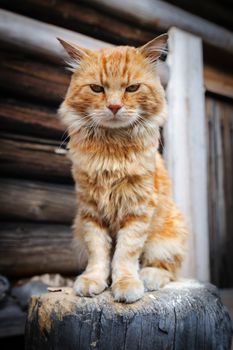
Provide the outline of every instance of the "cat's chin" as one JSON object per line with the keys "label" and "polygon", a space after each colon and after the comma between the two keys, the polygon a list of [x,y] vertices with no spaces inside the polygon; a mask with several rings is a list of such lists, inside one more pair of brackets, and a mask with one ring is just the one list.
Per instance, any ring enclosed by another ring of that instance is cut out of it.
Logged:
{"label": "cat's chin", "polygon": [[103,121],[99,122],[99,126],[101,127],[114,129],[119,128],[127,128],[131,125],[128,120],[112,119],[107,120],[107,119],[105,120],[101,120]]}

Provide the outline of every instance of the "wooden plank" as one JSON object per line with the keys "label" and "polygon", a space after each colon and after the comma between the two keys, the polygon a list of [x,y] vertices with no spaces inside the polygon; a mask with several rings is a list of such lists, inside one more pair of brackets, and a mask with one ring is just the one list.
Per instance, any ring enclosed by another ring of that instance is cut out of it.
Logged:
{"label": "wooden plank", "polygon": [[208,156],[209,172],[208,176],[209,182],[208,181],[209,209],[210,244],[211,279],[217,286],[221,286],[221,275],[223,271],[223,266],[222,264],[224,252],[224,237],[226,229],[225,207],[224,190],[223,156],[222,149],[222,138],[220,124],[220,115],[221,113],[217,104],[214,100],[207,98],[206,112],[206,116],[208,125]]}
{"label": "wooden plank", "polygon": [[6,1],[2,0],[1,5],[6,9],[26,16],[57,25],[76,31],[82,32],[85,34],[99,38],[116,44],[137,45],[142,44],[154,38],[156,34],[155,31],[148,31],[142,28],[136,28],[128,23],[124,22],[120,19],[114,17],[114,14],[110,16],[102,11],[94,8],[85,3],[75,2],[60,0],[55,2],[51,1],[31,0],[24,0],[24,6],[21,6],[18,0]]}
{"label": "wooden plank", "polygon": [[3,222],[2,221],[0,231],[0,273],[13,278],[20,278],[33,275],[47,273],[59,273],[69,275],[77,273],[78,269],[74,245],[72,239],[72,234],[70,226],[52,224],[39,224],[24,222],[11,223]]}
{"label": "wooden plank", "polygon": [[6,99],[0,98],[0,122],[2,130],[9,132],[24,134],[28,134],[32,136],[36,136],[45,137],[52,139],[56,139],[61,141],[64,133],[64,126],[60,122],[55,108],[49,108],[44,106],[26,103],[21,100],[23,99]]}
{"label": "wooden plank", "polygon": [[189,252],[183,268],[183,275],[188,276],[196,277],[202,280],[209,280],[209,253],[208,230],[207,181],[207,162],[206,155],[207,151],[205,122],[204,103],[203,75],[202,66],[202,43],[200,39],[190,34],[184,32],[176,28],[172,28],[169,32],[169,48],[168,63],[170,70],[170,78],[167,90],[168,106],[168,121],[165,127],[164,140],[165,138],[165,155],[169,172],[173,183],[173,191],[175,200],[187,219],[191,232],[189,242]]}
{"label": "wooden plank", "polygon": [[[61,60],[67,59],[67,54],[65,51],[55,38],[59,37],[88,48],[95,49],[103,47],[112,47],[112,45],[108,43],[94,39],[84,35],[52,25],[40,22],[36,20],[30,19],[24,16],[18,15],[5,10],[0,10],[0,40],[4,43],[9,44],[37,55],[41,57],[49,59],[53,61],[61,63]],[[161,76],[161,81],[165,86],[167,82],[167,68],[165,65],[161,64],[158,68],[159,75]]]}
{"label": "wooden plank", "polygon": [[40,56],[42,55],[53,59],[60,62],[62,58],[67,58],[66,54],[56,38],[59,37],[72,42],[76,42],[80,45],[89,48],[100,48],[104,46],[106,47],[111,45],[87,36],[65,29],[48,24],[6,11],[1,9],[0,12],[0,39],[5,43],[20,47],[29,52],[35,53]]}
{"label": "wooden plank", "polygon": [[201,37],[204,41],[204,42],[213,46],[219,48],[232,54],[233,52],[233,36],[232,32],[208,21],[200,17],[196,16],[166,2],[158,0],[110,0],[88,0],[89,3],[101,7],[110,13],[113,13],[126,19],[150,29],[157,28],[161,31],[166,31],[173,26],[174,26]]}
{"label": "wooden plank", "polygon": [[41,182],[33,182],[20,180],[0,178],[1,193],[0,200],[0,215],[3,220],[25,220],[41,222],[66,223],[70,225],[76,213],[76,203],[74,190],[73,186],[49,184]]}
{"label": "wooden plank", "polygon": [[59,182],[65,182],[72,183],[71,172],[71,163],[67,156],[65,149],[60,147],[62,141],[56,145],[52,145],[47,143],[40,143],[40,139],[31,139],[31,142],[22,139],[20,140],[5,139],[3,135],[0,134],[0,152],[1,174],[13,177]]}
{"label": "wooden plank", "polygon": [[[43,63],[24,55],[16,54],[10,54],[4,53],[1,58],[0,75],[1,76],[0,85],[1,90],[13,96],[24,97],[33,101],[34,100],[55,106],[57,106],[62,102],[69,84],[70,74],[63,69],[59,68],[53,64]],[[9,82],[15,82],[10,84]]]}
{"label": "wooden plank", "polygon": [[223,71],[210,66],[205,66],[204,69],[204,84],[207,91],[207,92],[211,92],[219,95],[231,98],[233,98],[233,75],[229,73]]}

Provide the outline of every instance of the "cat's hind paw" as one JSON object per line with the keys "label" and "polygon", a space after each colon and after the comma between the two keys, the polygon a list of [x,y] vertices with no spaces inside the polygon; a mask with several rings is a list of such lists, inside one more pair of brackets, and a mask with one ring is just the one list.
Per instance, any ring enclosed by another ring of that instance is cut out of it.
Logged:
{"label": "cat's hind paw", "polygon": [[92,278],[94,277],[87,275],[89,274],[83,274],[79,276],[78,276],[74,284],[73,290],[74,289],[76,295],[82,296],[86,296],[90,297],[99,294],[104,291],[107,287],[107,283],[106,281],[99,278]]}
{"label": "cat's hind paw", "polygon": [[119,302],[132,303],[136,301],[142,297],[144,293],[144,287],[142,282],[140,279],[132,278],[127,278],[121,277],[123,278],[119,279],[113,283],[112,287],[112,291],[113,295],[115,301]]}
{"label": "cat's hind paw", "polygon": [[172,274],[168,271],[163,269],[152,267],[146,267],[141,269],[140,273],[140,277],[144,284],[145,290],[150,291],[157,290],[162,287],[168,283],[172,280]]}

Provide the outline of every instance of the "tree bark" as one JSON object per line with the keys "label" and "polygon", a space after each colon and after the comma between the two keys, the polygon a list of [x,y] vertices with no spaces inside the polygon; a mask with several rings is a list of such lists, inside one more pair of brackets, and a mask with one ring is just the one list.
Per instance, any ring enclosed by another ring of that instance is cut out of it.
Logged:
{"label": "tree bark", "polygon": [[89,349],[104,350],[119,350],[123,349],[130,350],[176,349],[183,350],[229,350],[232,332],[230,318],[225,308],[222,304],[216,288],[212,285],[203,285],[198,282],[186,280],[188,281],[170,283],[167,287],[155,292],[146,293],[144,297],[136,303],[127,305],[114,302],[109,290],[93,298],[76,297],[72,290],[65,288],[60,292],[55,292],[39,296],[32,297],[30,305],[26,327],[26,350],[45,350],[49,349],[60,350],[66,349],[85,350]]}

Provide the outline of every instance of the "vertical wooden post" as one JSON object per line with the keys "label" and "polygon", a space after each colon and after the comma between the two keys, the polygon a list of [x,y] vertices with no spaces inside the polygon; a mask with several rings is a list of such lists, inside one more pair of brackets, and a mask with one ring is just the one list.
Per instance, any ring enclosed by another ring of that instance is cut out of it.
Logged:
{"label": "vertical wooden post", "polygon": [[185,216],[187,220],[191,233],[189,240],[189,249],[187,257],[183,267],[182,275],[186,277],[195,277],[201,280],[209,281],[209,256],[208,223],[207,180],[207,146],[204,101],[203,70],[202,43],[201,39],[195,36],[175,28],[171,28],[169,32],[169,48],[168,63],[170,74],[167,90],[168,108],[168,120],[164,130],[165,142],[165,158],[170,176],[172,177],[174,199]]}

